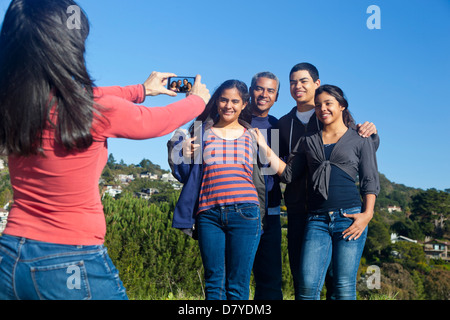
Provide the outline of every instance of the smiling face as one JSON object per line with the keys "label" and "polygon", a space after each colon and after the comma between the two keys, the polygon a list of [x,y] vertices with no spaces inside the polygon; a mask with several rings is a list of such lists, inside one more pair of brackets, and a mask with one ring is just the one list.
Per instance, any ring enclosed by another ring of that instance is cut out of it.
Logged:
{"label": "smiling face", "polygon": [[341,106],[339,102],[331,95],[325,92],[319,94],[315,99],[315,110],[317,118],[325,125],[328,125],[336,122],[337,121],[343,121],[343,112],[345,109],[345,107]]}
{"label": "smiling face", "polygon": [[255,85],[251,88],[252,110],[256,115],[261,116],[267,116],[270,109],[277,100],[277,92],[278,84],[276,80],[263,77],[257,79]]}
{"label": "smiling face", "polygon": [[[298,107],[307,104],[314,105],[314,98],[316,89],[320,86],[320,80],[314,81],[310,74],[307,70],[298,70],[300,71],[293,72],[290,77],[290,91],[291,95],[296,102]],[[306,110],[298,110],[301,111],[308,111]]]}
{"label": "smiling face", "polygon": [[218,98],[216,103],[219,116],[220,116],[220,124],[228,125],[238,121],[239,116],[246,106],[247,104],[243,102],[243,101],[237,88],[227,89],[223,90],[221,94]]}

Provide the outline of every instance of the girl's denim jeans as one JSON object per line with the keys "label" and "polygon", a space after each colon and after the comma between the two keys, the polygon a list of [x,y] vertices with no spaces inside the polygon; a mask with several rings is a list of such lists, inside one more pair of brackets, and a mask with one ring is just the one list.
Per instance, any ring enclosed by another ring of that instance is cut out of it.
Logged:
{"label": "girl's denim jeans", "polygon": [[86,246],[74,246],[49,243],[31,240],[7,235],[2,235],[0,239],[0,300],[81,300],[85,299],[100,300],[127,300],[127,296],[117,270],[108,256],[106,248],[102,245]]}
{"label": "girl's denim jeans", "polygon": [[203,212],[199,213],[197,218],[199,246],[203,262],[205,277],[205,294],[207,300],[249,300],[249,288],[251,272],[261,233],[261,223],[259,206],[252,204],[236,204],[227,206],[219,206]]}
{"label": "girl's denim jeans", "polygon": [[352,224],[353,219],[343,216],[344,213],[349,214],[361,213],[361,207],[354,207],[356,208],[343,209],[326,213],[316,214],[309,214],[305,230],[300,270],[299,299],[306,300],[319,300],[324,281],[328,268],[331,262],[333,282],[333,294],[331,299],[342,300],[356,300],[356,284],[357,272],[367,236],[367,227],[361,236],[356,240],[347,240],[343,238],[342,232]]}

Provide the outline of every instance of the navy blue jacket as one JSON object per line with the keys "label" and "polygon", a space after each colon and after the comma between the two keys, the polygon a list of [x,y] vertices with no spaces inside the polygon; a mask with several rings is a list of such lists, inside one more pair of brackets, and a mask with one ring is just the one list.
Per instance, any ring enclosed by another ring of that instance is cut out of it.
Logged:
{"label": "navy blue jacket", "polygon": [[[268,200],[267,200],[269,208],[276,207],[280,206],[281,202],[282,196],[280,185],[280,180],[279,175],[275,174],[268,177],[267,183],[266,187],[268,191]],[[260,129],[267,130],[267,142],[269,146],[271,146],[272,138],[271,129],[277,129],[277,125],[278,119],[273,116],[269,115],[265,117],[252,116],[252,121],[251,123],[252,127]]]}

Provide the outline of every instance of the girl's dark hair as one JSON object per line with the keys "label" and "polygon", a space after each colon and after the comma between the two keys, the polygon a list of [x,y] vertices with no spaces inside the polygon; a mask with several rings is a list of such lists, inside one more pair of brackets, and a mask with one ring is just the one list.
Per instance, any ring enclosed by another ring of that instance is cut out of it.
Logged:
{"label": "girl's dark hair", "polygon": [[[26,156],[42,153],[42,138],[44,129],[53,127],[55,131],[55,140],[68,151],[86,150],[92,143],[92,122],[97,111],[93,101],[93,82],[88,73],[85,62],[85,41],[89,33],[89,22],[86,15],[73,0],[13,0],[6,13],[0,34],[0,152],[17,155]],[[52,114],[57,115],[52,119]]]}
{"label": "girl's dark hair", "polygon": [[[223,83],[216,89],[204,110],[203,113],[198,116],[195,121],[201,121],[203,124],[207,121],[213,121],[214,123],[218,123],[219,117],[217,103],[218,98],[220,97],[224,90],[236,88],[244,104],[247,104],[247,107],[243,109],[238,119],[245,121],[250,125],[252,117],[251,112],[249,106],[250,96],[247,85],[243,82],[239,80],[228,80]],[[189,131],[192,133],[194,128],[194,124],[192,124]]]}
{"label": "girl's dark hair", "polygon": [[356,128],[356,125],[354,120],[348,108],[349,105],[347,99],[346,100],[343,90],[338,87],[333,85],[329,85],[325,84],[316,89],[315,96],[316,99],[320,94],[325,92],[326,93],[332,96],[338,101],[340,105],[344,107],[345,109],[343,112],[343,121],[346,126],[350,128]]}

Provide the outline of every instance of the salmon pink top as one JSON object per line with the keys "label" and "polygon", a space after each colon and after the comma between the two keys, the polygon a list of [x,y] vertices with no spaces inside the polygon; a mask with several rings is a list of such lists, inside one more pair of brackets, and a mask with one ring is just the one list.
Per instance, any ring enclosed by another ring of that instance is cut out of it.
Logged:
{"label": "salmon pink top", "polygon": [[143,85],[134,86],[94,88],[94,101],[107,109],[101,112],[107,121],[94,121],[92,129],[94,142],[86,151],[67,153],[63,147],[55,142],[53,130],[49,129],[44,132],[43,139],[44,156],[17,157],[9,156],[9,166],[11,181],[14,193],[14,200],[4,234],[52,243],[72,245],[94,245],[103,244],[106,230],[106,225],[99,190],[99,179],[108,158],[107,138],[147,139],[166,135],[198,116],[204,110],[205,104],[202,98],[193,95],[165,107],[155,107],[149,108],[135,104],[144,102],[145,94]]}

